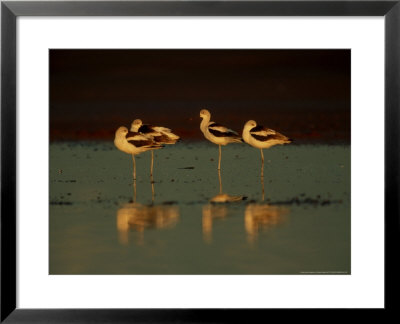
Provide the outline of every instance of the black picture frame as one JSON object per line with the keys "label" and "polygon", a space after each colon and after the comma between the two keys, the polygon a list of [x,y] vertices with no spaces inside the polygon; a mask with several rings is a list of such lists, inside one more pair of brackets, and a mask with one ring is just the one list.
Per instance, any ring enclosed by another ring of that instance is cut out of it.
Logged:
{"label": "black picture frame", "polygon": [[399,281],[393,261],[398,258],[399,252],[399,163],[400,60],[400,0],[390,1],[275,1],[260,1],[100,1],[83,2],[53,1],[1,1],[1,8],[1,322],[12,323],[61,323],[116,322],[120,323],[141,322],[240,322],[244,319],[248,322],[264,316],[267,309],[233,309],[105,309],[16,309],[16,161],[16,44],[17,39],[16,20],[18,16],[384,16],[385,22],[385,306],[384,310],[377,310],[380,315],[382,311],[395,310],[396,306],[395,297]]}

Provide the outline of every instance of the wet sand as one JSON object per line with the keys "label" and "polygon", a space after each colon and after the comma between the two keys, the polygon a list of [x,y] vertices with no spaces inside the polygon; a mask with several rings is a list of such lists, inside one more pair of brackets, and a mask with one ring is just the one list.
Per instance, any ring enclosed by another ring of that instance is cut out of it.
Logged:
{"label": "wet sand", "polygon": [[[150,152],[137,156],[136,200],[132,178],[132,158],[117,150],[111,142],[54,142],[50,147],[50,274],[295,274],[319,272],[350,274],[350,145],[286,145],[265,150],[264,191],[260,175],[260,151],[243,144],[230,145],[222,149],[221,189],[216,168],[218,160],[218,146],[204,142],[182,142],[157,151],[155,155],[154,183],[149,182]],[[225,203],[211,202],[214,197],[218,201],[235,197],[234,201]]]}

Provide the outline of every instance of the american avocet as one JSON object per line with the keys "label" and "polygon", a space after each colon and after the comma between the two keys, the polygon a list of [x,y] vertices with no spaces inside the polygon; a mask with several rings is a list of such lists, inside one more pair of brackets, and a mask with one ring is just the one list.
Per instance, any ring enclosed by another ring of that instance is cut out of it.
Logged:
{"label": "american avocet", "polygon": [[230,143],[241,143],[242,141],[238,133],[220,124],[210,121],[211,113],[207,110],[203,108],[200,112],[200,116],[202,119],[200,126],[200,128],[204,135],[206,139],[207,139],[213,143],[219,145],[219,155],[218,170],[220,170],[221,162],[221,145],[226,145]]}
{"label": "american avocet", "polygon": [[261,153],[262,164],[261,173],[261,177],[263,177],[264,161],[263,150],[271,147],[275,145],[282,144],[290,143],[293,141],[285,136],[275,131],[276,130],[269,129],[263,126],[257,126],[257,123],[253,120],[249,120],[244,126],[242,135],[245,142],[254,147],[260,149]]}
{"label": "american avocet", "polygon": [[[156,143],[161,144],[174,144],[178,141],[180,137],[172,132],[169,128],[158,126],[154,126],[147,124],[143,124],[141,119],[137,119],[132,122],[130,131],[134,132],[138,132],[152,138]],[[152,150],[151,152],[152,156],[151,163],[151,172],[150,174],[152,178],[153,173],[154,155]]]}
{"label": "american avocet", "polygon": [[133,163],[133,179],[136,180],[136,170],[135,155],[142,153],[146,151],[151,150],[162,148],[164,146],[157,143],[155,143],[153,139],[142,134],[135,132],[129,132],[127,128],[122,126],[118,128],[115,134],[114,145],[121,151],[132,155]]}

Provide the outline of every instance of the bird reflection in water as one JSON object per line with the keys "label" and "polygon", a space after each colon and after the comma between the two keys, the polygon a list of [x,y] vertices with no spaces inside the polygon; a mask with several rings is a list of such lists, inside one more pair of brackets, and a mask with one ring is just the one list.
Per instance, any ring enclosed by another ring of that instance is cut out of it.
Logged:
{"label": "bird reflection in water", "polygon": [[244,220],[244,224],[247,236],[249,242],[254,242],[257,238],[260,231],[265,231],[269,229],[285,222],[286,220],[286,216],[290,211],[286,208],[281,206],[277,206],[271,205],[264,203],[252,203],[246,206]]}
{"label": "bird reflection in water", "polygon": [[228,210],[226,205],[224,205],[208,204],[203,206],[202,211],[202,224],[203,238],[206,243],[211,243],[212,241],[212,232],[213,224],[214,220],[219,219],[225,219],[228,213]]}
{"label": "bird reflection in water", "polygon": [[151,229],[162,229],[174,227],[178,221],[179,217],[179,210],[178,206],[172,205],[152,205],[148,206],[137,203],[129,203],[121,207],[117,212],[117,228],[119,235],[119,240],[121,244],[127,244],[129,241],[129,232],[134,231],[139,233],[139,244],[143,244],[144,235],[144,231]]}
{"label": "bird reflection in water", "polygon": [[287,218],[287,214],[289,213],[289,209],[285,207],[281,206],[271,205],[264,202],[265,198],[264,182],[264,178],[265,177],[261,176],[262,192],[262,198],[261,202],[255,203],[251,203],[246,206],[244,218],[244,222],[245,230],[247,234],[248,241],[251,243],[255,241],[260,231],[265,231],[269,229],[285,222]]}
{"label": "bird reflection in water", "polygon": [[155,195],[154,190],[154,182],[152,182],[152,205],[146,205],[136,202],[136,185],[134,180],[134,190],[133,203],[124,204],[117,212],[117,227],[119,238],[119,242],[122,244],[128,244],[129,240],[129,232],[134,231],[138,233],[138,244],[143,244],[144,236],[144,231],[151,229],[161,229],[174,227],[178,221],[179,217],[179,207],[175,205],[165,205],[167,204],[154,205],[154,199]]}
{"label": "bird reflection in water", "polygon": [[219,219],[219,220],[227,218],[228,213],[228,207],[227,203],[236,202],[244,200],[246,198],[243,196],[235,196],[227,194],[222,192],[222,187],[221,172],[222,171],[218,170],[219,186],[219,194],[210,199],[210,203],[203,206],[202,211],[202,224],[203,238],[206,243],[212,243],[212,235],[213,221]]}

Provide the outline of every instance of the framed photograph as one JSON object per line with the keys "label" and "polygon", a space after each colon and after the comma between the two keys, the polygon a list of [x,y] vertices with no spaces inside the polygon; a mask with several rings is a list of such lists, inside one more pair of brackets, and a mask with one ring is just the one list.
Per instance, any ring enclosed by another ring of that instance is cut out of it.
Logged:
{"label": "framed photograph", "polygon": [[2,157],[1,240],[1,322],[168,322],[234,321],[275,309],[393,309],[392,294],[398,282],[390,262],[398,252],[398,201],[400,5],[397,1],[154,1],[94,2],[67,1],[29,2],[3,1],[1,5],[1,118]]}

